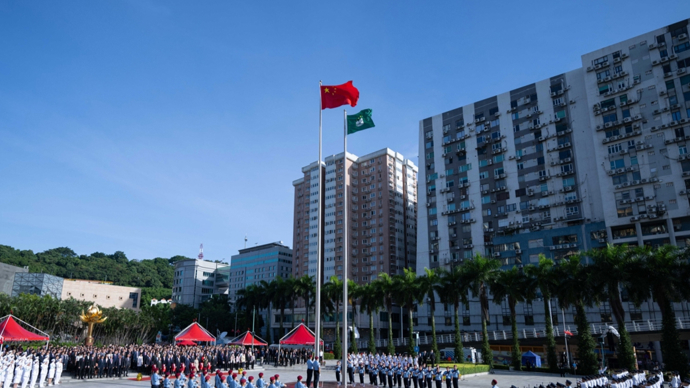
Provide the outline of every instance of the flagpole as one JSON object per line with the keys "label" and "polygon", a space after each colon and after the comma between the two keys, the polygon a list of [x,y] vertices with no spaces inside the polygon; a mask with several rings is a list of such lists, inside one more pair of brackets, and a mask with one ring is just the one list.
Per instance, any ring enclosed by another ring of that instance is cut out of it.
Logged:
{"label": "flagpole", "polygon": [[343,231],[344,239],[343,270],[343,315],[342,319],[343,323],[343,339],[341,371],[342,384],[345,388],[347,385],[347,380],[345,374],[347,373],[348,335],[347,327],[348,291],[348,249],[349,245],[348,234],[348,177],[347,154],[347,119],[346,110],[344,110],[344,154],[343,159],[344,181],[344,210],[343,215],[344,233]]}
{"label": "flagpole", "polygon": [[[319,104],[319,143],[318,168],[319,173],[318,176],[318,194],[317,249],[317,260],[315,282],[316,282],[315,309],[315,334],[314,355],[318,361],[319,360],[320,352],[320,316],[321,264],[322,214],[322,168],[321,164],[322,158],[322,96],[321,88],[322,84],[320,80],[319,85],[320,106]],[[305,307],[308,314],[309,310],[308,305],[308,300],[305,300]]]}

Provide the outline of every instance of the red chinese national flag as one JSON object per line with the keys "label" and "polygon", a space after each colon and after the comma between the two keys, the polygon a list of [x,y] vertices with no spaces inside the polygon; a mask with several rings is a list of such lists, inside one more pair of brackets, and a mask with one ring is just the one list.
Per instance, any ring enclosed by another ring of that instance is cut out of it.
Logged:
{"label": "red chinese national flag", "polygon": [[329,86],[321,85],[321,101],[322,109],[332,108],[336,108],[343,105],[348,104],[353,107],[356,106],[359,96],[359,90],[353,86],[352,81],[348,81],[347,83],[341,85]]}

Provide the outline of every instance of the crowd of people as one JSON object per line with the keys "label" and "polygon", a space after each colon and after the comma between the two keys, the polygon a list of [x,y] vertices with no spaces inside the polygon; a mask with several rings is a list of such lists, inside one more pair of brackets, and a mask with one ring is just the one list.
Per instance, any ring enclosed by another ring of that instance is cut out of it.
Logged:
{"label": "crowd of people", "polygon": [[[53,346],[37,349],[26,349],[10,347],[3,347],[0,351],[0,388],[27,388],[42,387],[59,384],[63,371],[69,372],[74,378],[81,379],[127,377],[133,371],[139,374],[161,377],[165,376],[186,375],[191,382],[196,377],[224,370],[254,369],[258,354],[260,363],[268,352],[258,348],[256,353],[244,347],[230,346],[183,347],[171,345],[140,345],[118,346],[113,345],[101,348],[79,346],[69,347]],[[203,386],[200,380],[196,386],[189,382],[184,387]],[[239,377],[237,386],[229,386],[235,388],[241,386]]]}

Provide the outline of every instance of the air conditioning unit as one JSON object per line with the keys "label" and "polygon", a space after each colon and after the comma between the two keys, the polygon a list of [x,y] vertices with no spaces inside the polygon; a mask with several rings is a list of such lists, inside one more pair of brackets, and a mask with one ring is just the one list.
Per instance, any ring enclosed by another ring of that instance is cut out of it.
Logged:
{"label": "air conditioning unit", "polygon": [[494,253],[493,254],[494,257],[499,257],[501,256],[500,252],[496,252]]}
{"label": "air conditioning unit", "polygon": [[684,40],[688,38],[688,35],[686,33],[682,33],[677,36],[678,40]]}
{"label": "air conditioning unit", "polygon": [[522,253],[521,249],[515,249],[515,253],[517,254],[521,254]]}

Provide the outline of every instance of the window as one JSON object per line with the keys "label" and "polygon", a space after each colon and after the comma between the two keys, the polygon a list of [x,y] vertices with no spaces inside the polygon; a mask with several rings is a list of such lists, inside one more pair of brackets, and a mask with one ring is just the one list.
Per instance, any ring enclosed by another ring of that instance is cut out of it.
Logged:
{"label": "window", "polygon": [[625,160],[623,159],[617,159],[615,160],[610,161],[610,165],[611,169],[625,168]]}
{"label": "window", "polygon": [[[128,298],[132,300],[132,308],[138,308],[138,302],[139,294],[135,292],[136,293],[130,293]],[[202,291],[204,290],[203,288]]]}
{"label": "window", "polygon": [[680,53],[690,49],[690,42],[684,42],[684,43],[677,45],[673,47],[674,53]]}

